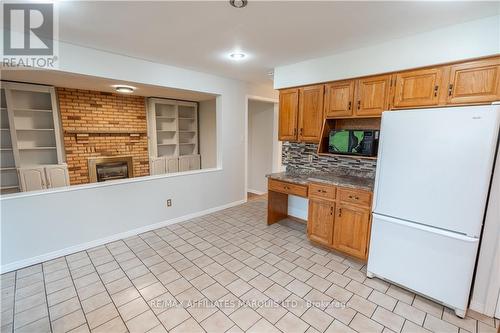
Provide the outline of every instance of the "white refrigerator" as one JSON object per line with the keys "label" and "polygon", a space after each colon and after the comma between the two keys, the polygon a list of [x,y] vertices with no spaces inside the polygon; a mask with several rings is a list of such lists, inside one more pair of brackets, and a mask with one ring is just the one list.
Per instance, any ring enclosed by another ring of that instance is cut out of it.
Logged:
{"label": "white refrigerator", "polygon": [[394,111],[383,112],[375,184],[372,225],[367,272],[368,277],[377,276],[432,299],[454,309],[457,316],[464,317],[467,307],[490,184],[495,156],[499,138],[500,114],[500,105],[476,106]]}

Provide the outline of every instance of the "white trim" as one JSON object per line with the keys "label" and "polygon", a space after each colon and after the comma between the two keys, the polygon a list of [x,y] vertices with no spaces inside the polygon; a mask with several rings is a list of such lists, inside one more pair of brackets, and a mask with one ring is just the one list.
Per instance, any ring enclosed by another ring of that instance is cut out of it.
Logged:
{"label": "white trim", "polygon": [[205,215],[246,203],[246,200],[239,200],[223,205],[207,209],[202,211],[189,214],[168,220],[141,227],[95,240],[47,253],[34,257],[17,261],[0,266],[0,274],[8,272],[36,264],[70,254],[88,249],[122,239],[167,226]]}
{"label": "white trim", "polygon": [[247,192],[252,193],[258,195],[263,195],[267,193],[267,192],[260,191],[248,188],[247,191]]}
{"label": "white trim", "polygon": [[62,187],[37,191],[22,192],[10,194],[4,194],[0,196],[0,202],[4,200],[9,200],[33,196],[46,195],[63,192],[75,191],[110,186],[118,186],[125,185],[130,183],[150,181],[163,178],[169,178],[214,172],[222,171],[221,166],[216,168],[204,169],[183,172],[179,172],[170,174],[154,175],[139,177],[115,180],[97,183],[93,183],[78,185],[74,185],[67,187]]}

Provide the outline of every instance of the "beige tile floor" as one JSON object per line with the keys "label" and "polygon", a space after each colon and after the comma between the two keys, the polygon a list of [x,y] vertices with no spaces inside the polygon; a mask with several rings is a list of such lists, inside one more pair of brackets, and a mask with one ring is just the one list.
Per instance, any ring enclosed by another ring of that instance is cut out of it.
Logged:
{"label": "beige tile floor", "polygon": [[499,322],[472,312],[463,320],[456,317],[450,310],[419,296],[377,279],[366,279],[364,264],[312,245],[306,239],[304,226],[290,221],[270,226],[265,224],[266,202],[264,196],[243,205],[163,228],[5,274],[1,276],[1,332],[206,332],[417,332],[451,332],[494,333]]}

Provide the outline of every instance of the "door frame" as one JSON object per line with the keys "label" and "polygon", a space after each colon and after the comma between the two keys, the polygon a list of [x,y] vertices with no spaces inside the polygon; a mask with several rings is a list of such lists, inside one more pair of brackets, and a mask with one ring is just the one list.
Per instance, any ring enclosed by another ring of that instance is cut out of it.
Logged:
{"label": "door frame", "polygon": [[278,131],[279,103],[279,99],[275,98],[271,98],[258,96],[254,95],[246,95],[245,97],[246,101],[245,105],[244,128],[244,175],[245,179],[244,184],[244,198],[246,202],[248,199],[248,165],[249,137],[248,128],[249,124],[248,120],[249,112],[249,101],[251,100],[270,103],[274,104],[273,138],[273,155],[272,172],[278,172],[282,171],[281,155],[282,147],[282,143],[278,139]]}

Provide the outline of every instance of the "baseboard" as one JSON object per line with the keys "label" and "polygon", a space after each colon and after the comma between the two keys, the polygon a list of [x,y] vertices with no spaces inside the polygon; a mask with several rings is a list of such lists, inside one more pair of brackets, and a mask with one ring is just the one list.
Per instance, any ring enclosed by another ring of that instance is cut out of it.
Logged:
{"label": "baseboard", "polygon": [[252,189],[247,189],[247,192],[252,193],[258,195],[263,195],[267,193],[267,192],[260,191]]}
{"label": "baseboard", "polygon": [[469,309],[474,310],[474,311],[489,317],[494,317],[494,309],[490,312],[487,311],[486,306],[485,304],[474,301],[471,301],[469,305]]}
{"label": "baseboard", "polygon": [[0,274],[26,267],[57,258],[105,244],[115,241],[133,236],[156,229],[205,215],[242,204],[246,202],[246,200],[240,200],[231,203],[207,209],[202,211],[189,214],[168,220],[149,225],[123,232],[88,242],[69,247],[30,258],[17,261],[0,266]]}

